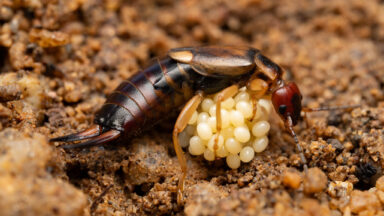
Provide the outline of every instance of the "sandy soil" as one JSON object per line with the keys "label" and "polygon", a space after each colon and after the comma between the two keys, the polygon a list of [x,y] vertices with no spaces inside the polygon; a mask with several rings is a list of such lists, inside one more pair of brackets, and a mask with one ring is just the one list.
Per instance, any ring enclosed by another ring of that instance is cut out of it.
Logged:
{"label": "sandy soil", "polygon": [[[268,215],[384,215],[384,179],[382,171],[384,167],[384,61],[384,3],[378,0],[363,1],[359,0],[308,1],[302,0],[240,0],[204,1],[188,0],[179,1],[165,0],[150,1],[94,0],[1,0],[0,5],[0,187],[0,215]],[[304,97],[303,104],[310,107],[356,104],[363,106],[352,110],[312,113],[296,128],[310,168],[309,175],[305,176],[292,139],[278,119],[272,120],[269,148],[252,161],[236,170],[229,170],[224,161],[206,162],[200,157],[187,156],[189,170],[183,205],[177,205],[175,192],[180,168],[172,147],[171,135],[174,119],[169,119],[134,139],[103,147],[65,151],[48,142],[50,138],[82,130],[91,126],[94,112],[101,107],[106,97],[120,82],[147,65],[151,58],[162,55],[171,47],[202,45],[243,45],[256,47],[287,70],[286,79],[296,81]]]}

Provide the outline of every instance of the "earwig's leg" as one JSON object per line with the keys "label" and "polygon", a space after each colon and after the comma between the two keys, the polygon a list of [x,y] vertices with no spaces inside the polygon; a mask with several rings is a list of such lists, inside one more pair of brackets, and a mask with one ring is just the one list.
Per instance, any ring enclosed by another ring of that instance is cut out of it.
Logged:
{"label": "earwig's leg", "polygon": [[255,117],[257,109],[257,100],[264,96],[266,92],[267,92],[269,87],[267,82],[261,79],[252,79],[247,82],[247,88],[251,93],[251,97],[253,108],[253,115],[251,121],[253,121]]}
{"label": "earwig's leg", "polygon": [[182,175],[179,179],[177,195],[177,200],[178,204],[180,204],[182,200],[183,194],[182,194],[184,187],[184,182],[187,172],[187,165],[185,157],[182,149],[180,145],[179,146],[178,134],[182,132],[184,130],[193,114],[197,109],[202,100],[203,96],[203,94],[199,92],[199,93],[189,100],[182,110],[177,119],[173,132],[173,140],[174,148],[182,170]]}
{"label": "earwig's leg", "polygon": [[214,148],[215,152],[218,148],[218,140],[220,133],[222,124],[221,117],[221,103],[227,99],[234,96],[238,91],[239,90],[238,85],[233,85],[231,86],[226,88],[219,92],[217,96],[216,107],[216,127],[217,131],[215,141]]}
{"label": "earwig's leg", "polygon": [[303,162],[304,166],[304,171],[306,175],[307,173],[308,168],[307,163],[306,158],[305,158],[303,150],[300,144],[297,136],[293,128],[293,124],[292,119],[289,115],[285,123],[286,127],[289,131],[292,137],[293,137],[296,144],[296,147],[299,152],[300,157],[302,162]]}

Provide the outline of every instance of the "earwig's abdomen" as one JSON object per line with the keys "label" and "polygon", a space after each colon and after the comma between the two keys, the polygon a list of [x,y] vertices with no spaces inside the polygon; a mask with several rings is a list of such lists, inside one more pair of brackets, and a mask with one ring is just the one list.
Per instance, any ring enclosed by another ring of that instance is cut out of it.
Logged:
{"label": "earwig's abdomen", "polygon": [[[190,87],[188,81],[188,75],[185,71],[181,73],[177,62],[169,58],[156,62],[156,63],[144,70],[137,73],[129,79],[122,82],[107,98],[105,103],[95,116],[95,123],[100,125],[107,129],[115,129],[123,132],[129,136],[137,133],[143,129],[154,124],[169,114],[169,112],[185,103],[192,95],[183,94],[185,89],[181,89],[181,83],[185,82],[184,88]],[[191,70],[188,66],[185,70]]]}
{"label": "earwig's abdomen", "polygon": [[[108,97],[106,102],[96,114],[95,119],[95,123],[102,126],[104,130],[113,129],[123,132],[126,135],[134,135],[143,129],[153,125],[167,116],[172,112],[176,111],[196,93],[196,91],[201,91],[207,94],[215,93],[235,83],[242,85],[254,73],[255,65],[251,62],[260,51],[253,49],[238,49],[228,48],[215,53],[211,49],[205,50],[209,53],[203,56],[201,52],[189,52],[192,56],[196,54],[196,58],[193,63],[186,63],[173,58],[176,56],[180,57],[180,52],[177,56],[174,52],[170,52],[171,57],[167,56],[164,60],[159,60],[146,69],[137,73],[129,79],[121,83]],[[217,67],[218,62],[229,66],[233,69],[225,73],[222,67]],[[208,65],[203,71],[201,65],[203,61]],[[234,63],[229,59],[233,55]],[[211,48],[215,51],[218,48]],[[232,70],[234,74],[229,74]],[[198,50],[204,48],[195,48]]]}

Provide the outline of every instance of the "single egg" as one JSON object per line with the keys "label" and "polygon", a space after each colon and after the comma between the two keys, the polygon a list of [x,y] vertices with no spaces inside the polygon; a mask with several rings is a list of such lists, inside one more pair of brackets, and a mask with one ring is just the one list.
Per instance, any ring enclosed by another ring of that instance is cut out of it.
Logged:
{"label": "single egg", "polygon": [[234,101],[237,103],[240,101],[249,101],[250,97],[248,93],[244,91],[243,92],[239,92],[235,97]]}
{"label": "single egg", "polygon": [[207,123],[203,122],[204,123],[199,123],[197,126],[197,133],[200,138],[204,140],[207,140],[211,138],[212,136],[212,130],[211,128]]}
{"label": "single egg", "polygon": [[210,151],[212,150],[206,149],[204,152],[204,158],[209,161],[213,161],[215,159],[215,155],[214,152]]}
{"label": "single egg", "polygon": [[210,98],[206,98],[202,101],[201,106],[201,107],[203,111],[208,113],[211,107],[215,104],[213,100]]}
{"label": "single egg", "polygon": [[253,111],[252,103],[250,102],[243,101],[239,101],[236,105],[236,110],[240,111],[242,114],[243,112],[243,114],[245,118],[249,118],[252,117]]}
{"label": "single egg", "polygon": [[227,165],[232,169],[236,169],[240,167],[240,162],[241,164],[239,156],[234,154],[231,154],[227,156],[226,159]]}
{"label": "single egg", "polygon": [[270,129],[270,124],[266,121],[260,121],[256,123],[255,123],[253,127],[252,128],[252,133],[255,137],[259,137],[263,136],[268,133],[268,132]]}
{"label": "single egg", "polygon": [[263,136],[254,140],[252,146],[255,152],[259,153],[264,151],[268,145],[268,143],[269,141],[267,136]]}
{"label": "single egg", "polygon": [[244,117],[243,113],[239,112],[241,111],[235,110],[231,110],[230,113],[230,121],[235,127],[240,126],[242,126],[244,123]]}
{"label": "single egg", "polygon": [[208,146],[207,146],[209,150],[214,151],[212,152],[216,151],[221,148],[224,144],[224,140],[223,136],[216,134],[214,135],[210,138],[208,142]]}
{"label": "single egg", "polygon": [[247,146],[243,148],[240,152],[240,160],[245,163],[248,163],[249,162],[254,158],[255,152],[253,148],[249,146]]}
{"label": "single egg", "polygon": [[193,155],[200,155],[204,153],[206,148],[202,141],[200,137],[196,136],[194,136],[190,138],[189,145],[189,152]]}
{"label": "single egg", "polygon": [[228,138],[225,142],[225,147],[229,153],[233,154],[237,154],[241,151],[242,147],[241,143],[235,139],[233,138]]}
{"label": "single egg", "polygon": [[222,146],[216,151],[216,155],[219,157],[223,158],[227,156],[228,156],[229,152],[227,150],[224,145]]}
{"label": "single egg", "polygon": [[194,125],[196,123],[198,114],[196,110],[191,117],[191,118],[188,123],[190,125]]}
{"label": "single egg", "polygon": [[221,107],[228,110],[232,109],[233,105],[234,107],[235,102],[233,98],[229,98],[227,99],[221,103]]}
{"label": "single egg", "polygon": [[202,112],[198,114],[197,119],[197,124],[204,122],[207,122],[209,117],[209,114],[205,112]]}
{"label": "single egg", "polygon": [[250,133],[249,129],[245,126],[239,126],[234,129],[234,137],[240,142],[244,143],[250,140]]}

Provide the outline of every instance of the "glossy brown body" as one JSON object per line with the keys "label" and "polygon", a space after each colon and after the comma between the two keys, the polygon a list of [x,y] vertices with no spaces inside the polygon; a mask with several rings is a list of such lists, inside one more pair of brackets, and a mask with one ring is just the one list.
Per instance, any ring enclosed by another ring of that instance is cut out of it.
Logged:
{"label": "glossy brown body", "polygon": [[[89,139],[85,142],[69,145],[64,145],[63,148],[75,148],[103,144],[122,136],[127,137],[135,135],[141,131],[150,127],[184,105],[176,121],[172,137],[175,151],[181,166],[182,174],[179,179],[177,201],[181,202],[185,179],[187,171],[187,164],[177,136],[183,131],[194,113],[206,94],[218,93],[216,103],[216,125],[217,135],[221,130],[221,103],[236,94],[241,86],[246,86],[250,93],[254,106],[259,98],[266,94],[271,94],[274,107],[285,123],[286,127],[294,138],[302,160],[306,164],[304,155],[293,128],[300,118],[301,106],[301,94],[295,83],[285,83],[282,78],[283,72],[279,66],[261,54],[259,50],[253,48],[223,47],[191,47],[170,50],[165,58],[157,61],[145,70],[138,72],[129,79],[121,83],[108,97],[106,102],[95,116],[94,125],[85,131],[51,139],[50,142],[57,141],[71,142]],[[214,149],[218,149],[217,140]],[[253,110],[256,114],[256,105]]]}
{"label": "glossy brown body", "polygon": [[[202,91],[206,94],[210,94],[218,92],[223,89],[234,84],[244,85],[251,77],[257,75],[272,84],[276,81],[271,79],[263,73],[258,72],[259,68],[255,63],[254,58],[258,59],[264,64],[261,66],[271,68],[271,70],[278,71],[278,75],[272,78],[277,79],[281,77],[281,68],[262,55],[257,49],[249,48],[242,49],[230,47],[225,48],[221,47],[202,47],[200,48],[183,48],[171,50],[169,55],[165,58],[157,61],[152,65],[146,69],[137,73],[127,80],[121,83],[107,99],[106,103],[103,106],[96,114],[95,119],[95,123],[103,127],[103,131],[114,129],[123,132],[125,136],[135,135],[143,129],[153,125],[171,112],[178,109],[198,91]],[[177,59],[177,52],[188,52],[192,54],[192,59]]]}

